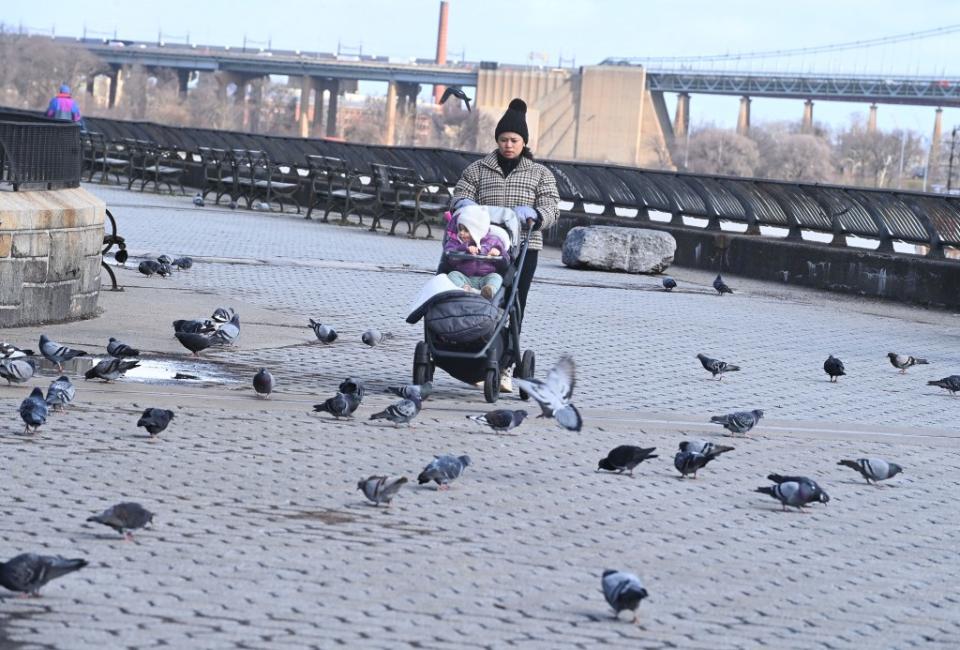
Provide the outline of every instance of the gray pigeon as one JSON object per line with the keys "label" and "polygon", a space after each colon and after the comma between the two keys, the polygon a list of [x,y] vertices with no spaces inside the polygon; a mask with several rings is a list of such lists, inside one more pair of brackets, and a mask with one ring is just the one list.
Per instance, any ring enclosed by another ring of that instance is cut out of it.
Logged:
{"label": "gray pigeon", "polygon": [[158,256],[157,261],[159,264],[168,266],[172,265],[173,259],[169,256],[165,254],[161,254],[163,255]]}
{"label": "gray pigeon", "polygon": [[161,266],[158,262],[151,260],[144,260],[138,264],[138,271],[145,276],[149,277],[161,271]]}
{"label": "gray pigeon", "polygon": [[199,353],[213,345],[212,335],[208,336],[200,333],[186,332],[175,332],[175,336],[180,343],[194,354],[194,356],[199,357]]}
{"label": "gray pigeon", "polygon": [[21,349],[7,342],[0,342],[0,360],[8,359],[16,359],[35,355],[34,351],[29,349]]}
{"label": "gray pigeon", "polygon": [[93,522],[108,526],[124,536],[125,541],[133,541],[132,531],[145,527],[152,522],[154,515],[137,502],[123,502],[110,507],[99,514],[90,517],[85,521]]}
{"label": "gray pigeon", "polygon": [[494,432],[506,432],[520,425],[528,415],[527,411],[521,410],[497,409],[481,415],[466,415],[466,419],[470,419],[490,427]]}
{"label": "gray pigeon", "polygon": [[174,420],[174,414],[171,410],[155,408],[146,408],[137,423],[137,427],[144,427],[148,434],[152,437],[160,433],[166,429],[173,418]]}
{"label": "gray pigeon", "polygon": [[632,478],[634,468],[642,462],[649,459],[659,457],[652,453],[657,448],[644,448],[632,445],[621,445],[611,450],[606,457],[599,461],[597,470],[615,471],[621,474],[626,470]]}
{"label": "gray pigeon", "polygon": [[367,498],[377,507],[381,502],[389,506],[393,498],[402,486],[408,482],[407,477],[391,477],[374,475],[362,480],[358,481],[358,489],[362,491]]}
{"label": "gray pigeon", "polygon": [[331,414],[337,419],[351,417],[362,401],[363,394],[362,391],[358,393],[347,393],[339,392],[333,397],[329,398],[320,404],[315,404],[312,409],[316,412],[326,412]]}
{"label": "gray pigeon", "polygon": [[110,356],[120,358],[139,357],[140,353],[138,349],[133,348],[113,337],[110,336],[107,347],[107,351]]}
{"label": "gray pigeon", "polygon": [[856,460],[842,460],[838,462],[838,465],[846,466],[859,472],[866,480],[869,485],[872,480],[876,485],[879,481],[888,479],[902,472],[902,467],[897,464],[880,459],[867,459],[863,458]]}
{"label": "gray pigeon", "polygon": [[392,422],[396,425],[403,424],[408,424],[417,416],[421,409],[422,403],[420,400],[412,399],[402,399],[383,410],[370,416],[369,420],[386,419]]}
{"label": "gray pigeon", "polygon": [[763,410],[757,409],[750,411],[741,411],[719,416],[712,416],[710,422],[720,424],[729,431],[734,434],[745,434],[751,430],[764,415]]}
{"label": "gray pigeon", "polygon": [[331,327],[322,324],[312,319],[309,319],[309,324],[311,328],[320,342],[329,344],[336,340],[338,336],[336,331]]}
{"label": "gray pigeon", "polygon": [[674,464],[676,469],[681,473],[681,477],[684,478],[691,473],[696,480],[696,473],[716,457],[688,451],[680,451],[675,455]]}
{"label": "gray pigeon", "polygon": [[823,364],[823,368],[830,378],[830,382],[836,383],[839,377],[846,374],[843,362],[831,354]]}
{"label": "gray pigeon", "polygon": [[168,264],[164,263],[160,263],[157,270],[157,274],[164,278],[169,277],[173,273],[172,267]]}
{"label": "gray pigeon", "polygon": [[692,452],[715,458],[723,453],[735,450],[730,446],[720,445],[712,442],[701,440],[692,440],[688,441],[683,441],[679,443],[679,451]]}
{"label": "gray pigeon", "polygon": [[45,401],[49,407],[62,411],[75,398],[76,389],[70,380],[66,375],[63,375],[51,382],[46,395]]}
{"label": "gray pigeon", "polygon": [[139,361],[135,360],[125,360],[112,357],[108,357],[99,362],[85,373],[85,379],[101,379],[107,382],[115,380],[122,376],[128,371],[139,366]]}
{"label": "gray pigeon", "polygon": [[810,503],[819,501],[815,493],[816,491],[814,487],[807,483],[792,481],[784,481],[772,486],[768,486],[756,488],[755,492],[766,494],[780,501],[784,511],[786,511],[788,506],[795,507],[800,510]]}
{"label": "gray pigeon", "polygon": [[365,388],[361,382],[352,378],[346,378],[338,387],[339,392],[346,394],[351,394],[361,399],[365,396]]}
{"label": "gray pigeon", "polygon": [[59,371],[63,372],[63,363],[76,357],[87,355],[87,352],[63,346],[51,340],[45,334],[41,334],[39,341],[39,347],[42,355],[57,366]]}
{"label": "gray pigeon", "polygon": [[662,285],[665,291],[669,292],[673,289],[677,287],[677,282],[673,278],[669,276],[662,277]]}
{"label": "gray pigeon", "polygon": [[393,334],[389,332],[385,332],[381,333],[379,330],[373,329],[369,329],[361,335],[362,342],[369,346],[374,347],[383,343],[387,340],[394,338]]}
{"label": "gray pigeon", "polygon": [[648,597],[648,593],[637,575],[628,572],[611,570],[604,570],[601,583],[604,596],[609,605],[614,609],[615,617],[619,617],[620,611],[629,610],[634,613],[633,623],[638,622],[637,610],[643,599]]}
{"label": "gray pigeon", "polygon": [[577,409],[570,401],[576,381],[575,363],[570,355],[564,355],[548,373],[545,381],[532,378],[524,379],[515,378],[514,380],[519,388],[537,401],[541,408],[542,413],[539,417],[552,417],[563,427],[572,431],[580,431],[582,427],[582,419]]}
{"label": "gray pigeon", "polygon": [[214,344],[223,345],[234,345],[240,334],[240,319],[239,314],[234,313],[230,321],[221,325],[216,332],[211,335],[211,339]]}
{"label": "gray pigeon", "polygon": [[193,205],[197,207],[204,207],[204,199],[202,193],[198,192],[193,198]]}
{"label": "gray pigeon", "polygon": [[927,382],[927,385],[937,386],[948,390],[953,395],[960,391],[960,375],[953,375],[937,380],[931,380]]}
{"label": "gray pigeon", "polygon": [[438,484],[438,489],[447,489],[452,481],[456,480],[471,463],[471,459],[467,454],[457,457],[450,455],[434,456],[434,458],[418,476],[418,484],[422,485],[433,481]]}
{"label": "gray pigeon", "polygon": [[697,357],[700,361],[704,369],[710,372],[714,378],[718,378],[722,380],[723,373],[730,372],[740,371],[741,367],[720,360],[711,358],[701,353],[697,353]]}
{"label": "gray pigeon", "polygon": [[470,106],[471,98],[467,96],[465,92],[460,87],[452,86],[447,86],[442,93],[439,104],[443,104],[448,100],[451,95],[463,101],[469,113],[471,111]]}
{"label": "gray pigeon", "polygon": [[260,368],[253,378],[253,386],[257,394],[269,397],[273,390],[275,382],[271,373],[266,368]]}
{"label": "gray pigeon", "polygon": [[717,291],[719,296],[721,296],[726,293],[733,294],[733,290],[724,282],[720,274],[719,273],[713,282],[713,288]]}
{"label": "gray pigeon", "polygon": [[428,381],[422,384],[410,384],[399,386],[388,386],[387,391],[400,397],[407,399],[417,399],[421,401],[425,400],[432,392],[432,383]]}
{"label": "gray pigeon", "polygon": [[175,333],[179,332],[188,333],[211,333],[217,329],[212,320],[208,319],[204,320],[185,320],[181,319],[173,321],[173,325]]}
{"label": "gray pigeon", "polygon": [[24,553],[0,564],[0,585],[11,591],[19,592],[34,597],[39,597],[39,590],[49,582],[88,565],[86,559],[67,559],[60,556],[45,556],[32,553]]}
{"label": "gray pigeon", "polygon": [[193,261],[191,257],[181,257],[174,260],[171,264],[171,266],[175,267],[182,271],[183,270],[188,270],[193,266]]}
{"label": "gray pigeon", "polygon": [[767,476],[767,479],[778,484],[792,482],[800,484],[803,489],[811,495],[811,502],[819,502],[825,504],[830,501],[829,495],[814,480],[804,476],[785,476],[773,473]]}
{"label": "gray pigeon", "polygon": [[905,374],[908,368],[915,365],[928,365],[929,363],[925,358],[917,358],[907,355],[900,355],[891,351],[887,355],[892,365],[900,370],[900,374]]}
{"label": "gray pigeon", "polygon": [[237,312],[231,307],[217,307],[214,311],[211,317],[213,321],[220,323],[226,323],[230,321]]}
{"label": "gray pigeon", "polygon": [[25,434],[30,433],[31,426],[34,433],[44,424],[48,415],[48,407],[44,397],[42,389],[38,387],[34,388],[28,397],[22,401],[19,411],[21,417],[25,424]]}
{"label": "gray pigeon", "polygon": [[8,380],[8,385],[12,383],[24,383],[34,376],[37,366],[37,361],[31,358],[0,359],[0,378]]}

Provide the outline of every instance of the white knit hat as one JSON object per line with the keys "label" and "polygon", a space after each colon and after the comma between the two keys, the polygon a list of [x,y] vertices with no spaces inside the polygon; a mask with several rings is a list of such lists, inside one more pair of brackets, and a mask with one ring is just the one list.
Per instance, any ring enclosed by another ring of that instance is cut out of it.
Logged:
{"label": "white knit hat", "polygon": [[486,236],[490,229],[490,218],[488,212],[483,206],[475,205],[471,206],[466,206],[457,212],[457,224],[465,227],[470,233],[474,245],[479,246],[482,239]]}

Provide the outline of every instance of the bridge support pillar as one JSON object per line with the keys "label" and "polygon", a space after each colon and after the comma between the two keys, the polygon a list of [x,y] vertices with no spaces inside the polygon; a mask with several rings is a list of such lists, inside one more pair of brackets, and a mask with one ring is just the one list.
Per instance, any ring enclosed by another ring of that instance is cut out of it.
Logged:
{"label": "bridge support pillar", "polygon": [[750,126],[750,106],[751,100],[747,95],[740,98],[740,105],[736,131],[738,135],[746,136],[749,134]]}
{"label": "bridge support pillar", "polygon": [[327,114],[326,135],[329,137],[335,137],[337,133],[338,98],[340,89],[340,80],[331,80],[327,88],[330,94],[327,109]]}
{"label": "bridge support pillar", "polygon": [[678,93],[673,127],[674,133],[674,137],[678,139],[686,137],[689,127],[689,109],[690,95],[685,92]]}
{"label": "bridge support pillar", "polygon": [[192,71],[183,69],[177,69],[178,89],[179,96],[182,98],[186,97],[188,93],[188,84],[192,74]]}
{"label": "bridge support pillar", "polygon": [[875,133],[877,129],[877,104],[871,104],[869,108],[869,112],[867,125],[867,129],[868,133]]}
{"label": "bridge support pillar", "polygon": [[813,133],[813,108],[814,104],[812,100],[808,99],[804,104],[803,115],[801,129],[801,133],[808,134]]}
{"label": "bridge support pillar", "polygon": [[942,117],[943,109],[939,106],[935,112],[935,117],[930,150],[928,158],[926,174],[928,184],[937,180],[939,176],[938,172],[940,168],[940,155],[942,136]]}
{"label": "bridge support pillar", "polygon": [[416,124],[417,98],[421,89],[420,85],[415,83],[397,83],[398,99],[399,99],[398,108],[403,128],[399,144],[415,144],[416,134]]}
{"label": "bridge support pillar", "polygon": [[244,110],[244,122],[249,125],[250,132],[258,132],[260,127],[259,123],[263,98],[263,85],[268,81],[269,77],[262,77],[251,80],[250,84],[250,98],[249,103],[245,101]]}
{"label": "bridge support pillar", "polygon": [[386,99],[386,127],[384,139],[384,144],[390,146],[395,143],[396,125],[397,91],[397,82],[391,80],[388,84]]}
{"label": "bridge support pillar", "polygon": [[305,138],[310,136],[310,103],[311,97],[317,89],[316,81],[308,75],[302,75],[301,80],[298,107],[299,136]]}
{"label": "bridge support pillar", "polygon": [[111,70],[108,75],[109,79],[108,108],[113,108],[122,99],[122,92],[123,76],[121,66],[111,66]]}

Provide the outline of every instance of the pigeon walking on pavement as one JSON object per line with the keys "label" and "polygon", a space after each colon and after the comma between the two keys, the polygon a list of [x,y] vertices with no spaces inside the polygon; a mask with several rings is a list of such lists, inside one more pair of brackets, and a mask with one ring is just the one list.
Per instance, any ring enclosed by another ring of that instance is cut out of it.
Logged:
{"label": "pigeon walking on pavement", "polygon": [[112,357],[108,357],[99,362],[85,373],[86,380],[95,379],[101,379],[107,382],[115,380],[122,376],[128,371],[139,366],[139,361],[135,360],[125,360]]}
{"label": "pigeon walking on pavement", "polygon": [[320,342],[327,344],[334,342],[338,336],[337,332],[331,327],[325,325],[313,319],[309,319],[309,324],[311,328]]}
{"label": "pigeon walking on pavement", "polygon": [[601,585],[605,599],[615,612],[615,617],[619,619],[620,611],[628,610],[634,613],[633,622],[638,623],[638,616],[637,611],[643,599],[648,597],[648,593],[638,576],[629,572],[610,570],[605,570],[602,575]]}
{"label": "pigeon walking on pavement", "polygon": [[0,378],[5,379],[9,385],[13,383],[24,383],[34,376],[37,368],[37,361],[31,358],[0,359]]}
{"label": "pigeon walking on pavement", "polygon": [[214,311],[211,317],[214,322],[221,323],[226,323],[232,320],[233,316],[236,315],[236,311],[231,307],[217,307]]}
{"label": "pigeon walking on pavement", "polygon": [[720,445],[712,442],[701,440],[687,440],[679,443],[679,451],[698,453],[714,458],[726,452],[735,450],[733,446]]}
{"label": "pigeon walking on pavement", "polygon": [[341,391],[332,397],[319,404],[315,404],[313,407],[314,412],[326,412],[332,415],[337,419],[344,418],[350,418],[362,401],[362,393],[345,393]]}
{"label": "pigeon walking on pavement", "polygon": [[199,357],[199,353],[213,345],[213,341],[212,337],[204,334],[191,332],[175,332],[175,336],[180,343],[196,357]]}
{"label": "pigeon walking on pavement", "polygon": [[668,292],[672,291],[673,289],[677,287],[677,282],[673,278],[669,276],[663,277],[661,282],[664,290]]}
{"label": "pigeon walking on pavement", "polygon": [[626,471],[632,478],[634,468],[642,462],[649,459],[658,457],[658,455],[652,453],[657,449],[655,447],[647,448],[631,445],[621,445],[611,450],[606,457],[599,461],[597,471],[604,470],[621,474]]}
{"label": "pigeon walking on pavement", "polygon": [[733,290],[725,283],[720,274],[719,273],[713,282],[713,288],[717,291],[719,296],[721,296],[726,293],[733,294]]}
{"label": "pigeon walking on pavement", "polygon": [[8,360],[22,358],[35,355],[34,351],[30,349],[21,349],[7,342],[0,342],[0,360]]}
{"label": "pigeon walking on pavement", "polygon": [[0,585],[9,590],[22,593],[26,596],[39,597],[39,590],[49,582],[87,566],[88,562],[84,559],[67,559],[60,556],[48,556],[31,553],[24,553],[0,564]]}
{"label": "pigeon walking on pavement", "polygon": [[838,358],[834,357],[831,353],[823,365],[824,372],[829,376],[831,383],[836,383],[839,377],[846,374],[843,362]]}
{"label": "pigeon walking on pavement", "polygon": [[202,193],[198,192],[193,198],[192,202],[194,206],[199,207],[204,207],[204,199]]}
{"label": "pigeon walking on pavement", "polygon": [[273,376],[266,368],[260,368],[253,378],[253,386],[256,393],[262,396],[269,397],[273,390],[275,383]]}
{"label": "pigeon walking on pavement", "polygon": [[451,482],[457,479],[471,463],[471,459],[467,454],[457,457],[450,455],[435,456],[418,476],[418,484],[423,485],[432,481],[436,482],[439,490],[448,489]]}
{"label": "pigeon walking on pavement", "polygon": [[675,455],[674,462],[675,468],[681,473],[681,478],[685,478],[687,475],[692,474],[695,480],[697,472],[704,467],[716,457],[689,451],[680,451]]}
{"label": "pigeon walking on pavement", "polygon": [[388,386],[387,391],[393,394],[406,399],[418,399],[422,401],[428,398],[432,391],[432,382],[428,381],[422,384],[409,384],[398,386]]}
{"label": "pigeon walking on pavement", "polygon": [[816,481],[805,476],[788,476],[772,473],[767,476],[767,479],[775,483],[779,484],[791,482],[800,484],[803,489],[811,496],[811,502],[819,502],[825,504],[830,501],[830,497],[819,485]]}
{"label": "pigeon walking on pavement", "polygon": [[156,436],[167,428],[171,420],[174,419],[174,413],[170,410],[150,407],[145,409],[137,422],[137,427],[144,427],[148,434],[152,437]]}
{"label": "pigeon walking on pavement", "polygon": [[369,329],[361,335],[362,342],[370,347],[374,347],[383,343],[387,340],[394,338],[393,334],[389,332],[381,332],[376,329]]}
{"label": "pigeon walking on pavement", "polygon": [[197,320],[189,320],[179,319],[173,321],[174,332],[195,333],[210,333],[216,331],[216,326],[211,319]]}
{"label": "pigeon walking on pavement", "polygon": [[102,524],[111,528],[123,536],[125,541],[133,541],[132,531],[143,528],[152,522],[155,515],[136,502],[123,502],[110,507],[99,514],[90,517],[85,521]]}
{"label": "pigeon walking on pavement", "polygon": [[63,411],[68,404],[74,399],[76,391],[75,387],[66,375],[62,375],[51,382],[44,400],[51,409]]}
{"label": "pigeon walking on pavement", "polygon": [[24,434],[29,434],[32,426],[34,434],[45,423],[48,415],[48,406],[45,400],[42,389],[38,387],[34,388],[28,397],[22,401],[19,411],[21,417],[25,424]]}
{"label": "pigeon walking on pavement", "polygon": [[937,386],[944,389],[948,390],[951,394],[955,396],[957,392],[960,392],[960,375],[953,375],[937,380],[931,380],[927,382],[927,385]]}
{"label": "pigeon walking on pavement", "polygon": [[757,487],[755,492],[769,495],[780,502],[784,511],[786,511],[788,506],[795,507],[802,512],[804,507],[810,503],[817,502],[821,500],[816,496],[814,487],[807,483],[794,481],[784,481],[771,486]]}
{"label": "pigeon walking on pavement", "polygon": [[569,430],[579,432],[582,427],[582,418],[576,407],[570,402],[576,381],[575,363],[571,356],[565,354],[548,373],[545,381],[532,378],[521,379],[515,378],[518,388],[535,399],[541,407],[542,414],[537,417],[552,417],[563,427]]}
{"label": "pigeon walking on pavement", "polygon": [[734,372],[742,370],[739,366],[727,363],[727,362],[709,357],[701,353],[697,353],[697,357],[700,361],[704,369],[711,372],[713,378],[722,380],[723,374],[727,372]]}
{"label": "pigeon walking on pavement", "polygon": [[369,418],[369,420],[386,419],[396,425],[403,424],[409,424],[419,413],[422,406],[422,401],[415,399],[401,399],[401,400],[389,406],[383,411],[373,414]]}
{"label": "pigeon walking on pavement", "polygon": [[165,254],[161,254],[163,255],[158,256],[157,261],[159,264],[168,266],[172,265],[173,259],[169,256]]}
{"label": "pigeon walking on pavement", "polygon": [[383,475],[374,475],[358,481],[358,489],[362,491],[368,500],[378,507],[380,503],[385,503],[388,507],[392,500],[396,495],[400,488],[408,482],[407,478],[403,476],[399,477],[390,477]]}
{"label": "pigeon walking on pavement", "polygon": [[751,411],[740,411],[718,416],[712,416],[710,422],[719,424],[734,434],[744,435],[754,427],[764,415],[764,411],[760,409],[756,409]]}
{"label": "pigeon walking on pavement", "polygon": [[193,263],[193,259],[190,257],[184,256],[186,257],[175,258],[171,264],[171,266],[176,267],[179,271],[188,270],[192,267]]}
{"label": "pigeon walking on pavement", "polygon": [[887,355],[892,365],[900,370],[900,374],[905,374],[907,369],[915,365],[928,365],[929,363],[927,359],[914,357],[909,355],[902,355],[892,352],[888,352]]}
{"label": "pigeon walking on pavement", "polygon": [[230,321],[221,325],[211,336],[212,343],[220,345],[233,345],[239,337],[240,333],[240,319],[239,314],[234,313]]}
{"label": "pigeon walking on pavement", "polygon": [[58,371],[63,372],[63,363],[77,357],[87,355],[86,351],[71,348],[50,340],[45,334],[41,334],[39,341],[39,348],[43,356],[58,367]]}
{"label": "pigeon walking on pavement", "polygon": [[528,415],[527,411],[521,410],[498,409],[479,415],[466,415],[466,418],[480,423],[490,427],[495,432],[504,433],[520,425]]}
{"label": "pigeon walking on pavement", "polygon": [[902,472],[903,468],[899,465],[882,459],[870,458],[872,459],[863,458],[855,460],[842,460],[838,462],[838,465],[849,467],[860,473],[869,485],[872,480],[875,485],[880,481],[888,479]]}
{"label": "pigeon walking on pavement", "polygon": [[110,336],[107,347],[107,351],[110,356],[120,358],[139,357],[140,351],[124,343],[113,337]]}

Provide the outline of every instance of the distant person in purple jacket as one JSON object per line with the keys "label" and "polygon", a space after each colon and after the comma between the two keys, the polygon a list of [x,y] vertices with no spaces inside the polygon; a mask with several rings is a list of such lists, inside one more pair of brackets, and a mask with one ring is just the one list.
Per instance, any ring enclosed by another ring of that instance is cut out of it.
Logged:
{"label": "distant person in purple jacket", "polygon": [[80,111],[75,101],[71,95],[69,86],[65,84],[60,86],[59,92],[55,97],[51,99],[45,116],[60,120],[76,122],[81,122],[81,116]]}
{"label": "distant person in purple jacket", "polygon": [[[468,206],[458,211],[455,221],[455,230],[450,229],[444,247],[444,253],[456,252],[494,257],[506,257],[509,253],[508,245],[490,230],[490,219],[485,209],[479,206]],[[448,264],[454,269],[448,273],[448,279],[468,292],[478,290],[484,298],[491,300],[503,283],[503,277],[496,272],[496,265],[491,261],[476,259],[459,260],[448,258]]]}

